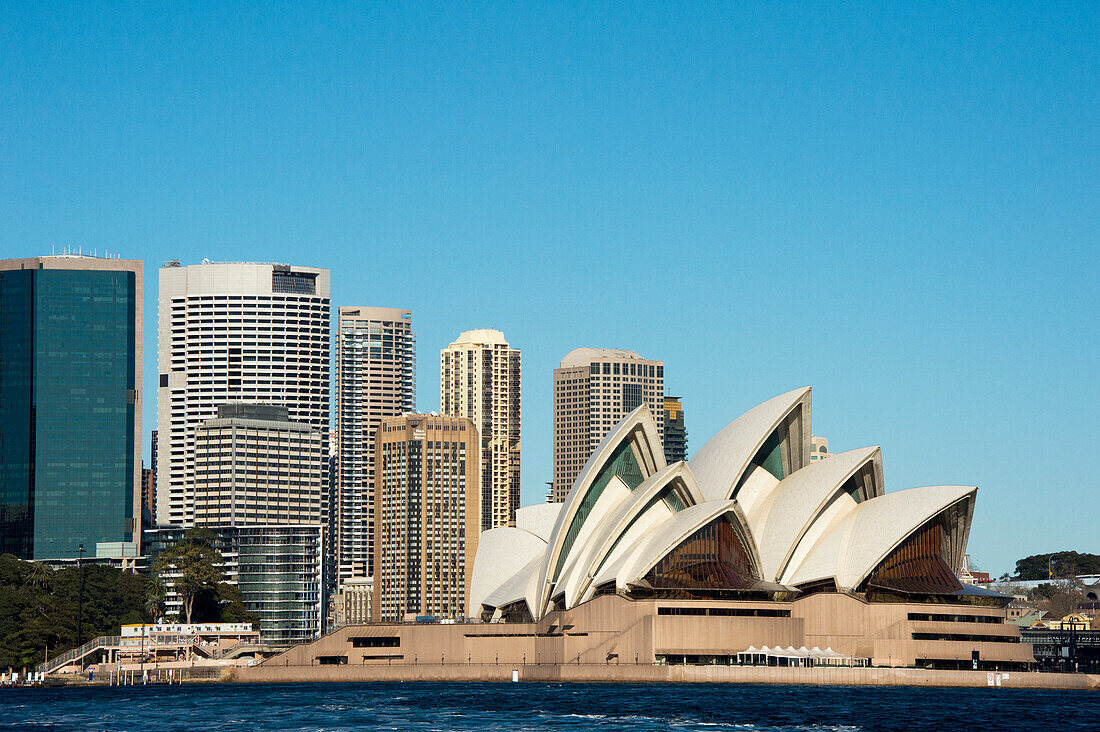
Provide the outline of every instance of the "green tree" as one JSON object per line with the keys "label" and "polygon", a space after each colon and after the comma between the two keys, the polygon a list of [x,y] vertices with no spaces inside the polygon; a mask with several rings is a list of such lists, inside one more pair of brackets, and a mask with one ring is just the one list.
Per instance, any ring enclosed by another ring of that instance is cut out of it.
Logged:
{"label": "green tree", "polygon": [[165,605],[166,590],[163,582],[158,576],[153,576],[148,586],[144,608],[147,616],[155,623],[160,622],[166,614]]}
{"label": "green tree", "polygon": [[187,532],[184,538],[158,556],[154,565],[154,573],[158,579],[170,582],[181,599],[183,605],[186,623],[191,624],[196,599],[204,595],[215,593],[223,579],[221,566],[225,561],[212,545],[212,531],[199,529]]}
{"label": "green tree", "polygon": [[1091,574],[1100,573],[1100,555],[1081,553],[1074,551],[1063,551],[1045,554],[1032,555],[1016,561],[1016,570],[1014,580],[1033,580],[1062,579],[1082,574]]}
{"label": "green tree", "polygon": [[42,564],[35,563],[28,574],[26,581],[33,587],[42,590],[49,590],[53,582],[53,570]]}
{"label": "green tree", "polygon": [[[48,648],[51,656],[75,646],[79,579],[81,570],[75,567],[51,571],[39,564],[20,560],[10,554],[0,555],[0,667],[30,667],[42,661]],[[148,621],[144,606],[149,584],[145,577],[113,568],[86,564],[83,568],[85,587],[83,607],[83,630],[85,639],[106,635],[117,635],[122,623]]]}
{"label": "green tree", "polygon": [[1060,619],[1075,611],[1085,599],[1079,580],[1072,580],[1039,584],[1030,594],[1030,599],[1035,602],[1037,607],[1050,613],[1056,619]]}

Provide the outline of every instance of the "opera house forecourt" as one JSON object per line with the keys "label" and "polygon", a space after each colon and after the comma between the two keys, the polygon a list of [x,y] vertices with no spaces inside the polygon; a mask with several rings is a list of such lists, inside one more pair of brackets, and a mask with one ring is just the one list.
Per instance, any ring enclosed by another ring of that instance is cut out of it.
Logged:
{"label": "opera house forecourt", "polygon": [[946,675],[949,668],[984,683],[986,672],[1025,672],[1034,664],[1032,649],[1006,619],[1008,597],[959,582],[956,576],[965,552],[977,489],[970,486],[932,486],[885,492],[880,448],[850,450],[810,463],[811,389],[807,387],[774,397],[733,420],[687,461],[666,464],[653,415],[641,405],[607,435],[579,474],[565,501],[519,509],[514,527],[494,528],[481,535],[470,583],[466,619],[448,623],[390,623],[346,627],[240,672],[241,681],[289,678],[440,678],[635,679],[764,680],[739,670],[787,668],[801,673],[870,672],[886,667]]}

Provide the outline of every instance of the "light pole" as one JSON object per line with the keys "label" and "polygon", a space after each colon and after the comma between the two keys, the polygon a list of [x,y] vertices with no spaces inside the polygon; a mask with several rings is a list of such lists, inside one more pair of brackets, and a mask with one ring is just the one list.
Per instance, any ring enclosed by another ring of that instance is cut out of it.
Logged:
{"label": "light pole", "polygon": [[78,589],[77,637],[77,648],[82,647],[82,603],[84,584],[84,576],[82,559],[85,551],[84,544],[80,543],[78,549],[79,554],[78,563],[79,578]]}

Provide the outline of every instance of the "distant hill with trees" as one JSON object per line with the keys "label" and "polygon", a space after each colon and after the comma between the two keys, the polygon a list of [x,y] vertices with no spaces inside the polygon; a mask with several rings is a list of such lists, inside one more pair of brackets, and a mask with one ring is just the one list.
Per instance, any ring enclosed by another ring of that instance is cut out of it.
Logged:
{"label": "distant hill with trees", "polygon": [[1029,556],[1017,561],[1015,575],[1010,580],[1044,580],[1050,578],[1048,567],[1053,570],[1054,578],[1064,578],[1084,574],[1100,574],[1100,555],[1070,551],[1049,553]]}

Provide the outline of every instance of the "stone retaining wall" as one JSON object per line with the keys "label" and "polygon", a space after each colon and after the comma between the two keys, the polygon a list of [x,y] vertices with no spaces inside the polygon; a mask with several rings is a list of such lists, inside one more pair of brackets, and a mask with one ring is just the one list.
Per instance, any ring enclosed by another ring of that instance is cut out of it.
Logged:
{"label": "stone retaining wall", "polygon": [[[457,681],[504,682],[512,680],[515,670],[520,681],[537,682],[647,682],[762,683],[794,684],[908,686],[988,687],[989,673],[984,671],[959,671],[904,668],[797,668],[718,666],[684,666],[569,664],[558,665],[432,664],[380,666],[331,665],[321,666],[279,666],[270,663],[252,667],[238,667],[231,670],[231,680],[241,682]],[[1007,679],[1001,673],[1001,688],[1100,689],[1100,675],[1010,672]]]}

